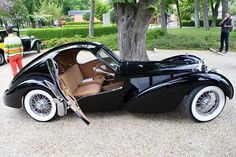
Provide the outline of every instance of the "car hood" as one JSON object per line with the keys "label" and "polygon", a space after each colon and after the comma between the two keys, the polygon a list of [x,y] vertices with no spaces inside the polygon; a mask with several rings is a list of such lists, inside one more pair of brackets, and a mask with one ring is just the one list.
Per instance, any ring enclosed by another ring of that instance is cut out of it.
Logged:
{"label": "car hood", "polygon": [[123,71],[123,74],[128,76],[137,75],[143,75],[141,76],[148,75],[166,74],[170,73],[172,74],[175,73],[179,73],[194,72],[203,70],[203,68],[204,62],[199,58],[195,56],[191,55],[179,55],[177,56],[172,57],[162,60],[163,61],[158,61],[138,62],[122,62],[121,71]]}

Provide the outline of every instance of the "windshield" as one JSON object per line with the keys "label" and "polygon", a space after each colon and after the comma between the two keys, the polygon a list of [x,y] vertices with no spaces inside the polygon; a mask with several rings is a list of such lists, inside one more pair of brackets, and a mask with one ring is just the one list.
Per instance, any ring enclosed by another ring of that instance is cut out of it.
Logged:
{"label": "windshield", "polygon": [[100,49],[97,54],[98,54],[98,57],[102,60],[104,60],[102,61],[106,63],[106,65],[107,65],[115,71],[118,71],[120,67],[119,64],[115,59],[116,58],[114,58],[107,53],[104,49]]}

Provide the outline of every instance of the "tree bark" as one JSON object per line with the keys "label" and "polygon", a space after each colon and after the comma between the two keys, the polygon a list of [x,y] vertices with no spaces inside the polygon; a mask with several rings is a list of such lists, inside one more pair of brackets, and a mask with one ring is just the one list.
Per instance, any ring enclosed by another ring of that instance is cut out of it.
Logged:
{"label": "tree bark", "polygon": [[165,21],[167,21],[165,13],[165,7],[166,9],[165,4],[165,0],[160,0],[160,12],[161,22],[161,26],[164,31],[167,31],[167,22]]}
{"label": "tree bark", "polygon": [[203,20],[204,30],[209,30],[209,26],[208,15],[208,0],[203,0]]}
{"label": "tree bark", "polygon": [[118,29],[119,48],[120,50],[120,58],[123,62],[125,60],[134,61],[143,61],[148,60],[148,57],[146,51],[146,33],[154,11],[154,9],[149,8],[150,4],[154,3],[156,1],[154,0],[139,0],[139,2],[135,3],[114,3],[114,7],[116,14],[116,21]]}
{"label": "tree bark", "polygon": [[220,0],[216,0],[216,2],[214,6],[214,1],[212,0],[210,2],[211,6],[212,16],[212,20],[211,27],[216,27],[217,19],[218,15],[218,11],[220,3]]}
{"label": "tree bark", "polygon": [[92,38],[94,35],[94,12],[95,4],[95,0],[91,0],[91,8],[90,13],[89,28],[89,38]]}
{"label": "tree bark", "polygon": [[199,15],[199,1],[198,0],[194,0],[194,14],[195,28],[200,28]]}
{"label": "tree bark", "polygon": [[224,19],[225,15],[228,11],[228,0],[222,0],[222,19]]}
{"label": "tree bark", "polygon": [[179,6],[179,0],[176,0],[177,12],[178,12],[179,22],[179,27],[182,28],[182,24],[180,11]]}

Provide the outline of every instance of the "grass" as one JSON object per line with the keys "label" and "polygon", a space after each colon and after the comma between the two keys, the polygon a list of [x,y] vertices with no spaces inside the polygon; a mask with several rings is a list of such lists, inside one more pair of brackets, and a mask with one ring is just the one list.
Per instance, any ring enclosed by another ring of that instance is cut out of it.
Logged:
{"label": "grass", "polygon": [[[198,29],[192,28],[185,28],[181,29],[168,29],[168,33],[172,35],[175,35],[180,37],[189,38],[190,41],[186,41],[186,43],[190,43],[190,45],[192,41],[196,41],[202,42],[202,47],[199,47],[199,49],[206,49],[211,47],[214,48],[218,48],[220,43],[220,35],[221,31],[220,28],[212,28],[208,31],[203,30],[202,28]],[[231,50],[235,51],[236,49],[236,30],[235,30],[230,33],[230,46]],[[193,49],[198,49],[198,47],[193,47]]]}

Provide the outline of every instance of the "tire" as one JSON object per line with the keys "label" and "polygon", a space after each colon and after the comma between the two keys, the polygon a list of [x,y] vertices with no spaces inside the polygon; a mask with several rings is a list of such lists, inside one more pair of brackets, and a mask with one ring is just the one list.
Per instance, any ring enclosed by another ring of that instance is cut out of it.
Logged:
{"label": "tire", "polygon": [[223,109],[225,105],[226,99],[226,97],[222,89],[216,86],[206,86],[204,87],[200,87],[193,90],[188,96],[185,103],[185,109],[188,115],[195,120],[199,122],[206,122],[210,121],[214,119],[220,114]]}
{"label": "tire", "polygon": [[2,65],[6,62],[4,56],[4,54],[0,52],[0,65]]}
{"label": "tire", "polygon": [[40,53],[41,51],[41,46],[39,42],[36,42],[36,49],[37,53]]}
{"label": "tire", "polygon": [[34,119],[38,121],[43,122],[49,121],[54,118],[57,112],[57,108],[55,103],[53,102],[53,98],[51,94],[43,90],[39,89],[35,89],[30,91],[25,95],[24,100],[24,106],[25,108],[27,113]]}

